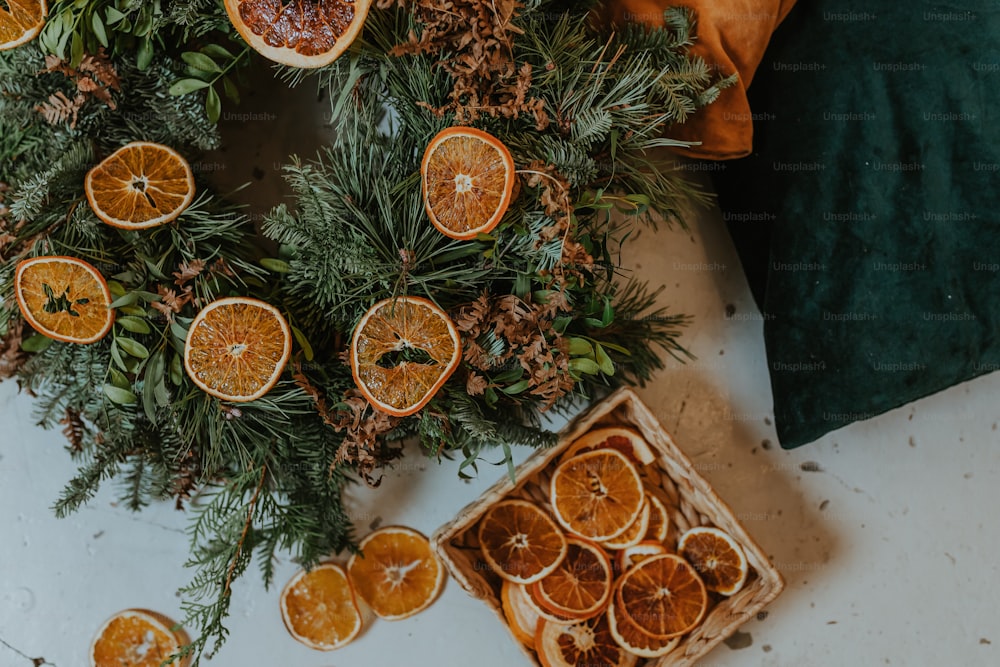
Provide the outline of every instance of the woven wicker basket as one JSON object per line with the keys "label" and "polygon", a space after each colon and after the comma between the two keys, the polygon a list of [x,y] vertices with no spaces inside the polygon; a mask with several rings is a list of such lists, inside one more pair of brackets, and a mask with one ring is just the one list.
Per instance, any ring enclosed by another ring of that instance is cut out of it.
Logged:
{"label": "woven wicker basket", "polygon": [[[481,557],[475,529],[479,520],[489,507],[506,498],[522,498],[533,500],[549,510],[547,490],[553,462],[572,441],[593,428],[614,425],[628,425],[638,430],[658,455],[654,464],[643,467],[642,473],[650,489],[658,493],[669,510],[671,527],[666,542],[675,545],[679,534],[694,526],[714,525],[731,535],[744,548],[749,566],[749,577],[742,590],[730,598],[711,596],[709,611],[701,624],[683,638],[674,650],[660,658],[640,660],[639,665],[647,667],[690,667],[775,598],[783,589],[784,581],[763,552],[737,520],[729,507],[697,472],[688,458],[677,446],[648,409],[630,389],[620,389],[566,426],[556,447],[538,452],[517,468],[515,485],[505,476],[433,535],[432,543],[453,577],[467,592],[487,603],[506,626],[500,599],[501,582]],[[534,664],[540,664],[534,651],[514,639]]]}

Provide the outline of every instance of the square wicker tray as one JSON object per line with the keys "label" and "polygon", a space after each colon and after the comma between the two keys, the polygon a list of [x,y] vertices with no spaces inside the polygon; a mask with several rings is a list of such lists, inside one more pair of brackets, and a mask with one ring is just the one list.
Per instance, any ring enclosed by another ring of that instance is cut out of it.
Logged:
{"label": "square wicker tray", "polygon": [[[714,491],[634,392],[624,387],[575,419],[562,430],[558,446],[535,453],[516,470],[516,486],[505,476],[433,535],[432,543],[453,577],[467,592],[486,603],[507,627],[500,599],[501,582],[481,557],[475,530],[478,521],[492,504],[510,498],[523,498],[536,501],[548,508],[546,488],[551,470],[550,466],[570,443],[591,428],[612,425],[631,426],[639,431],[657,454],[657,462],[643,467],[642,474],[651,488],[664,500],[670,514],[670,531],[666,542],[674,544],[681,533],[694,526],[713,525],[730,534],[744,549],[749,563],[749,577],[742,590],[730,598],[711,596],[708,614],[700,625],[684,637],[673,651],[658,659],[641,659],[638,664],[647,667],[690,667],[779,595],[785,583],[765,554],[737,520],[732,510]],[[533,664],[539,664],[535,652],[514,639]]]}

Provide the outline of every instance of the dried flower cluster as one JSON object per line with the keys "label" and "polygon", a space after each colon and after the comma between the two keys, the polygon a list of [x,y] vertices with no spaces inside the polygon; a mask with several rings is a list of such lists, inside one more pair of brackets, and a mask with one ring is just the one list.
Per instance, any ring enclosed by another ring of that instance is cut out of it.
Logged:
{"label": "dried flower cluster", "polygon": [[527,63],[517,64],[513,56],[512,39],[523,32],[512,23],[522,5],[514,0],[379,0],[379,7],[384,9],[393,5],[414,7],[416,19],[422,26],[420,36],[411,31],[407,42],[398,45],[389,52],[394,56],[425,54],[442,58],[436,65],[452,75],[453,87],[448,105],[436,109],[426,101],[422,103],[439,115],[454,111],[459,124],[474,121],[483,115],[517,118],[523,113],[533,117],[538,130],[546,129],[550,121],[542,100],[528,95],[532,82],[532,66]]}
{"label": "dried flower cluster", "polygon": [[56,55],[47,55],[45,59],[45,69],[38,73],[61,73],[75,83],[77,91],[72,100],[60,90],[49,96],[47,101],[34,107],[51,125],[68,122],[71,129],[76,127],[79,111],[90,98],[94,98],[114,110],[117,106],[111,94],[111,90],[120,91],[119,76],[102,48],[97,54],[88,54],[84,56],[78,67],[74,68]]}
{"label": "dried flower cluster", "polygon": [[554,166],[537,160],[529,164],[524,171],[526,186],[539,189],[539,196],[546,214],[556,223],[542,230],[537,243],[540,245],[560,237],[562,245],[561,259],[560,264],[548,272],[556,286],[562,286],[571,275],[582,285],[585,280],[584,271],[593,271],[595,260],[585,248],[573,238],[573,206],[570,195],[570,186],[568,181],[558,173]]}

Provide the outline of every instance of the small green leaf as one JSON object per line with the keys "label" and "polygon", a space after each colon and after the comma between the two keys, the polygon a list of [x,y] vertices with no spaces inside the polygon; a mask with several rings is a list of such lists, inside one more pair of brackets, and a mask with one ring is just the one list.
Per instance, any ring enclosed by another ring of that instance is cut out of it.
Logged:
{"label": "small green leaf", "polygon": [[604,303],[604,307],[602,315],[602,325],[605,327],[609,326],[614,320],[614,310],[610,299],[606,299]]}
{"label": "small green leaf", "polygon": [[122,355],[119,347],[117,341],[113,341],[111,347],[110,353],[113,361],[122,371],[128,371],[128,368]]}
{"label": "small green leaf", "polygon": [[582,357],[571,359],[568,363],[570,370],[591,375],[599,374],[600,368],[596,361]]}
{"label": "small green leaf", "polygon": [[162,351],[158,351],[149,358],[143,380],[142,397],[143,409],[146,416],[151,422],[156,423],[156,408],[155,387],[163,381],[165,365]]}
{"label": "small green leaf", "polygon": [[572,316],[560,316],[553,319],[553,328],[555,332],[561,335],[564,334],[569,325],[572,321]]}
{"label": "small green leaf", "polygon": [[52,339],[40,334],[36,334],[22,341],[21,348],[24,352],[35,353],[40,352],[46,349],[53,343],[53,339]]}
{"label": "small green leaf", "polygon": [[120,314],[143,318],[147,317],[148,313],[144,308],[134,305],[129,306],[123,306],[116,308]]}
{"label": "small green leaf", "polygon": [[494,383],[499,384],[505,384],[515,382],[519,380],[523,376],[524,368],[520,366],[517,366],[501,373],[492,378]]}
{"label": "small green leaf", "polygon": [[190,66],[200,70],[212,72],[222,72],[221,67],[211,58],[203,53],[189,51],[181,54],[182,60]]}
{"label": "small green leaf", "polygon": [[108,280],[107,282],[109,289],[111,293],[114,298],[118,298],[124,295],[126,291],[123,285],[119,282],[115,280]]}
{"label": "small green leaf", "polygon": [[506,464],[508,476],[512,484],[516,485],[517,481],[515,467],[513,461],[513,456],[510,445],[506,442],[501,442],[504,455],[504,459]]}
{"label": "small green leaf", "polygon": [[119,22],[127,16],[114,7],[108,7],[106,10],[106,21],[107,25],[113,25]]}
{"label": "small green leaf", "polygon": [[514,384],[500,390],[504,393],[508,395],[516,395],[526,390],[530,385],[529,380],[525,379]]}
{"label": "small green leaf", "polygon": [[613,376],[615,371],[614,363],[599,342],[595,347],[596,361],[602,373],[608,376]]}
{"label": "small green leaf", "polygon": [[129,306],[133,305],[139,301],[139,293],[132,291],[134,292],[128,292],[117,298],[110,304],[109,308],[119,308],[123,306]]}
{"label": "small green leaf", "polygon": [[294,336],[299,345],[302,349],[306,360],[311,362],[314,358],[314,352],[308,340],[304,334],[299,328],[292,326],[291,328]]}
{"label": "small green leaf", "polygon": [[107,48],[109,45],[106,29],[102,19],[101,18],[99,13],[96,12],[92,14],[92,21],[91,21],[94,34],[103,47]]}
{"label": "small green leaf", "polygon": [[147,334],[151,333],[151,329],[145,321],[137,317],[129,316],[124,316],[116,318],[116,323],[129,332],[141,334]]}
{"label": "small green leaf", "polygon": [[594,349],[591,343],[585,339],[577,337],[572,337],[568,339],[569,345],[569,354],[574,357],[586,357],[592,355],[594,351]]}
{"label": "small green leaf", "polygon": [[225,76],[222,80],[225,94],[228,99],[238,105],[240,102],[240,95],[237,86],[229,76]]}
{"label": "small green leaf", "polygon": [[206,110],[206,115],[210,123],[217,123],[221,115],[221,100],[218,94],[214,88],[210,87],[207,91],[205,106]]}
{"label": "small green leaf", "polygon": [[188,330],[176,321],[170,323],[170,328],[173,335],[182,342],[186,340],[188,334]]}
{"label": "small green leaf", "polygon": [[228,60],[232,60],[236,58],[232,53],[222,46],[217,44],[208,44],[200,49],[201,53],[213,58]]}
{"label": "small green leaf", "polygon": [[131,384],[125,375],[120,371],[114,368],[109,368],[112,384],[122,389],[131,390]]}
{"label": "small green leaf", "polygon": [[122,405],[128,405],[135,404],[137,401],[135,394],[128,390],[117,387],[111,384],[104,384],[103,389],[106,396],[114,403]]}
{"label": "small green leaf", "polygon": [[152,41],[149,37],[145,37],[140,40],[136,60],[137,66],[140,71],[146,71],[152,61],[154,52],[153,51]]}
{"label": "small green leaf", "polygon": [[263,258],[259,260],[262,266],[270,271],[277,273],[289,273],[292,267],[289,263],[279,259],[271,258]]}
{"label": "small green leaf", "polygon": [[143,359],[148,358],[149,354],[148,349],[144,345],[133,339],[123,337],[119,337],[115,340],[121,348],[123,350],[128,354],[138,359]]}
{"label": "small green leaf", "polygon": [[172,357],[169,374],[171,382],[176,386],[180,386],[183,381],[183,369],[180,354],[176,354]]}
{"label": "small green leaf", "polygon": [[493,387],[487,387],[485,391],[484,396],[486,402],[488,406],[492,408],[498,403],[499,399],[498,395]]}
{"label": "small green leaf", "polygon": [[80,65],[84,52],[84,44],[82,36],[80,33],[74,32],[72,37],[71,48],[71,56],[70,63],[71,67],[75,69]]}
{"label": "small green leaf", "polygon": [[169,94],[173,96],[180,96],[188,94],[195,91],[209,87],[210,83],[201,80],[190,78],[177,80],[169,89]]}
{"label": "small green leaf", "polygon": [[631,356],[631,352],[626,348],[622,346],[612,343],[606,341],[602,341],[601,344],[603,347],[620,353],[624,355]]}

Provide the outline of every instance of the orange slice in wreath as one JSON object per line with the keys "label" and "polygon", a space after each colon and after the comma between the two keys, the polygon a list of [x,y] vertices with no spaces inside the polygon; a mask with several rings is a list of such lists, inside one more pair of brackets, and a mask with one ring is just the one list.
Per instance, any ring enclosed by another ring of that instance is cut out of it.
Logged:
{"label": "orange slice in wreath", "polygon": [[423,199],[426,211],[433,225],[445,235],[458,240],[474,239],[479,233],[487,233],[497,226],[512,200],[516,177],[513,159],[505,145],[496,138],[478,129],[466,127],[451,127],[440,132],[432,139],[425,152],[421,167]]}
{"label": "orange slice in wreath", "polygon": [[0,51],[14,48],[30,41],[36,37],[44,26],[47,13],[47,8],[45,0],[8,0],[0,5]]}
{"label": "orange slice in wreath", "polygon": [[612,590],[613,570],[609,557],[599,546],[589,541],[573,537],[567,537],[567,553],[554,571],[532,585],[532,596],[546,609],[561,616],[580,619],[590,618],[603,612],[608,602]]}
{"label": "orange slice in wreath", "polygon": [[373,406],[382,412],[401,417],[414,414],[424,407],[461,363],[461,342],[457,329],[445,312],[429,300],[418,297],[399,297],[378,302],[367,311],[355,329],[350,350],[351,367],[356,385]]}
{"label": "orange slice in wreath", "polygon": [[616,449],[634,461],[644,465],[648,465],[654,462],[656,457],[653,451],[645,440],[637,431],[622,427],[609,427],[592,430],[586,433],[573,442],[562,455],[561,459],[565,460],[578,454],[604,448]]}
{"label": "orange slice in wreath", "polygon": [[530,584],[553,572],[567,553],[567,542],[558,526],[544,511],[532,503],[521,500],[510,500],[494,504],[482,518],[479,525],[478,536],[484,558],[489,566],[503,579],[517,583]]}
{"label": "orange slice in wreath", "polygon": [[622,533],[617,537],[600,542],[605,549],[616,550],[623,549],[637,544],[643,540],[647,533],[650,524],[651,508],[647,493],[639,515],[633,523]]}
{"label": "orange slice in wreath", "polygon": [[536,631],[535,648],[542,667],[632,667],[637,663],[638,657],[620,646],[613,637],[606,616],[602,614],[592,619],[567,623],[541,620]]}
{"label": "orange slice in wreath", "polygon": [[615,603],[622,619],[630,621],[642,632],[656,639],[667,639],[684,634],[698,625],[706,613],[708,603],[707,590],[694,568],[683,559],[672,553],[647,558],[623,574],[617,582],[615,592]]}
{"label": "orange slice in wreath", "polygon": [[184,349],[184,364],[188,375],[195,384],[208,394],[233,402],[247,402],[261,398],[277,383],[291,353],[291,332],[289,326],[277,308],[257,299],[245,297],[230,297],[214,301],[200,311],[190,326]]}
{"label": "orange slice in wreath", "polygon": [[109,307],[112,302],[109,287],[100,272],[87,262],[72,257],[44,256],[23,260],[17,265],[15,273],[15,293],[22,315],[30,325],[45,336],[64,342],[88,344],[101,340],[110,330],[114,321],[114,311]]}
{"label": "orange slice in wreath", "polygon": [[414,615],[430,606],[442,590],[444,579],[444,568],[433,551],[427,537],[407,527],[386,527],[369,534],[359,545],[360,553],[352,556],[348,564],[348,575],[358,594],[369,606],[376,615],[385,620],[400,620]]}
{"label": "orange slice in wreath", "polygon": [[530,646],[534,646],[534,635],[540,616],[530,602],[524,585],[504,580],[501,589],[501,596],[502,608],[509,627],[517,639],[523,644]]}
{"label": "orange slice in wreath", "polygon": [[615,601],[608,608],[607,615],[610,631],[616,642],[623,648],[636,656],[648,658],[659,657],[665,655],[674,649],[680,642],[680,636],[666,639],[659,639],[651,637],[625,616],[618,607]]}
{"label": "orange slice in wreath", "polygon": [[612,449],[600,449],[583,453],[561,462],[553,474],[550,489],[550,503],[560,524],[572,533],[598,541],[611,539],[624,533],[640,515],[645,501],[644,489],[636,467],[619,451]]}
{"label": "orange slice in wreath", "polygon": [[88,172],[85,181],[85,191],[92,210],[105,223],[120,228],[134,230],[154,227],[174,221],[192,202],[195,192],[193,174],[190,166],[182,156],[169,147],[149,142],[133,142],[117,150]]}
{"label": "orange slice in wreath", "polygon": [[322,67],[332,62],[346,50],[362,30],[372,0],[294,0],[282,2],[275,0],[225,0],[225,6],[231,22],[246,42],[256,51],[272,61],[300,68]]}
{"label": "orange slice in wreath", "polygon": [[[152,611],[136,609],[130,609],[117,613],[101,627],[91,644],[90,655],[90,667],[120,667],[125,664],[131,667],[159,667],[182,647],[191,641],[183,629],[175,629],[176,625],[172,620]],[[166,663],[172,667],[181,667],[190,663],[189,659]]]}
{"label": "orange slice in wreath", "polygon": [[302,570],[290,580],[281,593],[280,604],[282,618],[287,629],[294,639],[313,649],[326,651],[340,648],[351,642],[361,631],[363,624],[362,616],[346,573],[340,565],[325,562],[308,571]]}
{"label": "orange slice in wreath", "polygon": [[733,595],[743,587],[748,575],[748,564],[743,550],[730,535],[716,528],[708,527],[698,527],[688,530],[679,540],[678,553],[695,567],[709,590],[727,596]]}

